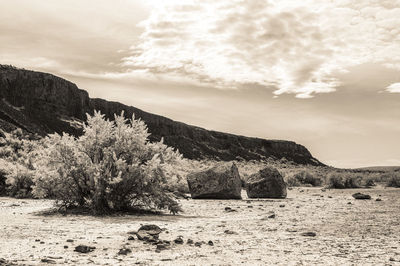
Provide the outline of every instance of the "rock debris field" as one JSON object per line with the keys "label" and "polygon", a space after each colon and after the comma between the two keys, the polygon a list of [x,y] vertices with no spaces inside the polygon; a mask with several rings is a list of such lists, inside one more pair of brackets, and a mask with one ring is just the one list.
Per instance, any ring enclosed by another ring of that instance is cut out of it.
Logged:
{"label": "rock debris field", "polygon": [[[52,207],[53,202],[49,200],[27,200],[7,198],[0,198],[0,265],[38,265],[57,264],[82,265],[281,265],[400,265],[400,189],[378,187],[371,189],[327,190],[320,188],[296,188],[289,190],[287,199],[247,199],[243,192],[243,200],[179,200],[185,212],[179,215],[130,215],[103,217],[63,214],[44,215],[39,213]],[[358,192],[370,195],[372,199],[366,200],[355,199],[352,195]]]}

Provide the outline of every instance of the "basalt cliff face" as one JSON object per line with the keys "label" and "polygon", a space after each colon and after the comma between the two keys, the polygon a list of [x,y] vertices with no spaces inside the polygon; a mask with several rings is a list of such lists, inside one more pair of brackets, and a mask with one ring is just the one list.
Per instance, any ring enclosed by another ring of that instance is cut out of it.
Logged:
{"label": "basalt cliff face", "polygon": [[86,91],[80,89],[74,84],[66,80],[47,73],[24,70],[8,66],[0,65],[0,129],[7,131],[17,128],[41,135],[57,132],[57,133],[66,132],[77,136],[82,133],[81,123],[86,119],[86,113],[92,114],[94,110],[99,110],[109,118],[113,118],[114,113],[120,114],[123,110],[126,117],[132,117],[133,112],[136,118],[140,118],[145,121],[151,134],[150,140],[155,141],[159,140],[163,137],[165,143],[178,149],[187,159],[214,159],[226,161],[236,159],[255,160],[271,158],[276,159],[285,158],[290,161],[301,164],[324,165],[314,158],[304,146],[289,141],[260,139],[241,136],[208,130],[179,122],[143,111],[139,109],[116,102],[112,102],[101,99],[91,99]]}

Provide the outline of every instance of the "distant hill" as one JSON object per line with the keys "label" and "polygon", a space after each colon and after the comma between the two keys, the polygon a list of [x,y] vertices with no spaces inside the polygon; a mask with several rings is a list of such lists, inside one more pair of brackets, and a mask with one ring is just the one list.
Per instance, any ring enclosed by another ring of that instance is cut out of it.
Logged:
{"label": "distant hill", "polygon": [[115,102],[90,98],[87,92],[78,88],[75,84],[51,74],[26,70],[0,64],[0,130],[9,131],[18,127],[30,133],[36,133],[43,136],[49,133],[66,132],[77,136],[82,133],[81,122],[85,120],[87,112],[92,114],[94,110],[99,110],[112,120],[114,112],[118,114],[124,109],[126,117],[131,117],[134,112],[136,118],[140,118],[145,121],[151,134],[150,140],[155,141],[164,138],[165,143],[178,149],[188,159],[213,159],[226,161],[235,159],[256,160],[271,158],[276,159],[284,159],[300,164],[323,165],[303,146],[291,141],[277,140],[270,140],[241,136],[209,130],[175,121],[168,118],[146,112],[134,107]]}
{"label": "distant hill", "polygon": [[400,166],[376,166],[372,167],[369,167],[357,168],[357,170],[371,171],[374,172],[400,172]]}

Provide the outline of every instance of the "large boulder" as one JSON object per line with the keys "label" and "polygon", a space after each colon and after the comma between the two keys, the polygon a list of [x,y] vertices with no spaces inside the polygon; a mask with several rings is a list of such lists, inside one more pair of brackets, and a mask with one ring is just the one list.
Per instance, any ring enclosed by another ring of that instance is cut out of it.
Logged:
{"label": "large boulder", "polygon": [[219,164],[207,170],[194,173],[188,175],[187,180],[190,192],[193,199],[241,199],[241,181],[238,170],[235,164],[230,165],[224,164]]}
{"label": "large boulder", "polygon": [[249,198],[286,198],[287,194],[287,190],[286,185],[282,176],[277,169],[271,167],[267,167],[252,175],[248,179],[246,183],[246,188],[247,194]]}

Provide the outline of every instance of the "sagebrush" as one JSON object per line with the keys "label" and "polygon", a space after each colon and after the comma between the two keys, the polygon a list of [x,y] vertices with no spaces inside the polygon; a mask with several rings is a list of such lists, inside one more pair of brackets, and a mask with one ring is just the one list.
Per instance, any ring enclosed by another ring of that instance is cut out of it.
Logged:
{"label": "sagebrush", "polygon": [[114,121],[110,121],[97,111],[93,116],[87,115],[87,123],[84,127],[84,134],[78,138],[66,134],[60,135],[56,134],[50,135],[43,140],[43,147],[40,152],[36,167],[35,183],[33,193],[39,197],[52,197],[58,200],[58,204],[66,208],[77,207],[86,207],[98,214],[128,210],[133,208],[168,209],[175,214],[181,209],[173,196],[168,192],[167,187],[168,179],[177,178],[178,174],[174,165],[179,164],[181,156],[178,152],[160,142],[152,143],[148,141],[149,134],[144,121],[132,119],[128,120],[124,118],[123,114],[115,117]]}

